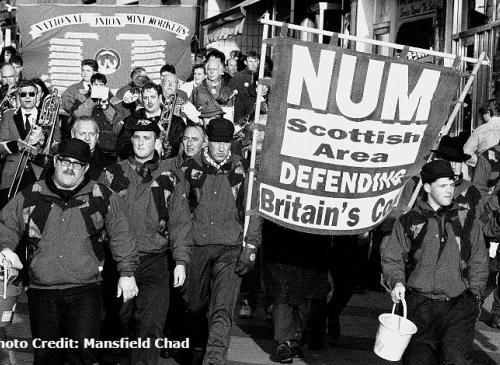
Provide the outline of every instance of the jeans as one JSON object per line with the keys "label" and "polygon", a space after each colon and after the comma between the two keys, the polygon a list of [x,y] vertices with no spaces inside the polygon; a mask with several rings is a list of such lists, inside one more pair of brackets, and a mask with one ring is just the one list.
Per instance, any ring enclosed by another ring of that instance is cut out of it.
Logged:
{"label": "jeans", "polygon": [[66,361],[71,365],[91,365],[96,361],[92,348],[84,348],[84,338],[98,338],[99,336],[102,313],[102,292],[99,284],[92,285],[85,285],[67,289],[39,289],[29,288],[28,293],[28,304],[31,329],[33,338],[43,340],[58,340],[63,337],[78,341],[78,348],[67,349],[34,348],[34,365],[64,365]]}

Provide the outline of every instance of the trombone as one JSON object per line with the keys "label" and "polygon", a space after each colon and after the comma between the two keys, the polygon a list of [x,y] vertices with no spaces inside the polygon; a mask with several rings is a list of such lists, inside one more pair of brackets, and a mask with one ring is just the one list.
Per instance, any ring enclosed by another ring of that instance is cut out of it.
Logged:
{"label": "trombone", "polygon": [[[52,93],[44,100],[37,123],[37,126],[42,128],[45,138],[43,146],[42,154],[48,157],[50,150],[55,128],[57,124],[58,114],[62,101],[61,97],[58,94],[58,90],[54,89]],[[38,148],[27,143],[32,135],[34,128],[32,128],[25,140],[17,140],[21,150],[21,158],[17,166],[13,181],[10,186],[8,194],[8,201],[17,194],[28,161],[34,156],[38,154]]]}

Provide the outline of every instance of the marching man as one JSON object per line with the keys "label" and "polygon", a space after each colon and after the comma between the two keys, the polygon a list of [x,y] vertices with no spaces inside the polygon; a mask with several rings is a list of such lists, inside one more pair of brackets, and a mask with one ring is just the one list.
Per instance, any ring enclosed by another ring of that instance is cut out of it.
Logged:
{"label": "marching man", "polygon": [[[107,168],[101,177],[109,187],[120,194],[125,199],[129,220],[136,240],[140,258],[138,267],[135,273],[140,294],[122,310],[123,316],[122,320],[131,328],[135,328],[135,333],[131,336],[144,339],[151,338],[151,343],[161,337],[168,309],[169,297],[169,275],[173,270],[174,280],[174,287],[182,287],[186,277],[186,267],[190,259],[190,248],[192,243],[191,228],[191,220],[186,196],[175,175],[171,170],[173,166],[172,160],[161,160],[154,146],[160,134],[159,126],[154,120],[140,119],[130,128],[133,153],[129,158]],[[133,349],[130,364],[137,365],[154,365],[159,361],[160,349],[153,346],[149,349]],[[172,249],[175,268],[168,267],[167,252],[169,241]]]}
{"label": "marching man", "polygon": [[449,161],[435,160],[424,165],[420,173],[426,195],[412,210],[402,216],[396,221],[390,238],[381,253],[384,278],[392,290],[391,295],[394,303],[406,298],[408,309],[408,317],[419,329],[412,338],[403,356],[403,364],[407,365],[438,364],[472,364],[472,357],[475,321],[482,305],[482,297],[488,275],[488,260],[481,226],[477,217],[466,219],[468,210],[456,204],[453,199],[454,189],[454,173]]}
{"label": "marching man", "polygon": [[28,304],[32,337],[47,341],[58,340],[64,337],[78,341],[79,347],[69,349],[35,348],[34,365],[94,364],[95,358],[92,349],[83,347],[84,339],[99,338],[102,312],[102,294],[100,269],[104,230],[109,235],[111,252],[120,272],[117,293],[126,301],[137,295],[138,289],[133,275],[137,265],[137,253],[134,239],[127,220],[125,204],[119,196],[103,185],[91,180],[86,173],[89,169],[90,149],[87,143],[77,139],[69,139],[62,142],[54,159],[54,170],[44,179],[29,186],[11,200],[0,213],[0,247],[2,255],[17,269],[24,267],[15,251],[23,236],[27,236],[26,249],[18,251],[27,252],[25,259],[29,274]]}

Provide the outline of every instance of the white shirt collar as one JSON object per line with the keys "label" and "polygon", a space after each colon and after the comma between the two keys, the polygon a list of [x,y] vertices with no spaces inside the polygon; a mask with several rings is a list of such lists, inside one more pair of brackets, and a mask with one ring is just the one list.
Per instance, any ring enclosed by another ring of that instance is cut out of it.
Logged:
{"label": "white shirt collar", "polygon": [[33,124],[36,119],[38,112],[39,111],[35,108],[34,108],[30,111],[27,110],[21,107],[21,111],[23,119],[24,121],[26,115],[29,114],[30,116],[29,118],[31,123]]}

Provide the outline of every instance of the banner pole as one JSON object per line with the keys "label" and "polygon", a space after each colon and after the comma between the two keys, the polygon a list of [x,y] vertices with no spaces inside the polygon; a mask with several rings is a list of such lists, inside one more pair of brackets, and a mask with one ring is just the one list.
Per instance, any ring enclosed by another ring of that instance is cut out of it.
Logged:
{"label": "banner pole", "polygon": [[[371,39],[338,33],[292,24],[287,24],[289,29],[293,29],[326,36],[330,36],[337,35],[341,39],[356,41],[373,45],[389,47],[400,50],[404,49],[405,45]],[[456,59],[458,55],[414,47],[409,47],[408,51],[439,57],[450,59]],[[287,23],[266,19],[260,19],[260,23],[281,27]],[[464,62],[477,63],[478,59],[467,57],[461,57],[461,61]],[[482,59],[482,63],[485,65],[489,65],[490,61]]]}
{"label": "banner pole", "polygon": [[[447,135],[458,113],[464,102],[464,100],[477,75],[479,68],[483,62],[484,58],[486,57],[486,53],[482,52],[479,57],[477,63],[475,64],[466,84],[463,89],[455,106],[447,122],[443,127],[439,133],[436,139],[435,144],[435,148],[438,148],[441,138],[445,135]],[[407,205],[408,209],[411,209],[418,195],[422,185],[420,177],[417,185],[410,200]],[[431,160],[434,154],[432,153],[427,161],[428,162]]]}
{"label": "banner pole", "polygon": [[[252,200],[255,171],[258,131],[257,124],[260,118],[262,90],[262,83],[258,82],[254,121],[254,127],[252,133],[252,145],[250,155],[250,162],[249,177],[246,200],[246,211],[244,223],[243,246],[246,244],[244,240],[249,226],[250,214]],[[268,33],[269,25],[263,21],[263,31],[259,69],[259,80],[261,80],[264,76],[265,59],[267,46],[265,41],[268,37]],[[267,11],[264,15],[264,20],[269,21],[269,14]]]}

